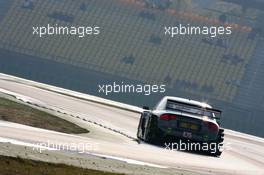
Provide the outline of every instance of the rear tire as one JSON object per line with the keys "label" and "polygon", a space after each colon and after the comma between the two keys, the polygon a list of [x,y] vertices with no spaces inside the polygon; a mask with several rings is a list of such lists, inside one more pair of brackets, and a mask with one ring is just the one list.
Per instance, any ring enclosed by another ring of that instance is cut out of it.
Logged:
{"label": "rear tire", "polygon": [[144,140],[143,137],[143,133],[144,135],[143,130],[144,130],[143,127],[143,115],[141,115],[138,127],[137,132],[137,138],[140,140]]}
{"label": "rear tire", "polygon": [[220,145],[221,147],[223,146],[224,136],[224,129],[222,128],[220,128],[218,133],[217,140],[214,142],[210,142],[213,143],[216,145],[215,151],[216,149],[215,153],[210,152],[210,155],[217,157],[220,157],[222,153],[223,150],[220,149]]}
{"label": "rear tire", "polygon": [[158,144],[160,139],[158,133],[158,121],[156,116],[152,115],[149,120],[148,122],[147,129],[146,127],[144,135],[145,137],[145,142],[153,144]]}
{"label": "rear tire", "polygon": [[[148,119],[144,118],[143,114],[140,119],[137,131],[137,137],[138,139],[146,142],[147,143],[154,144],[158,144],[162,143],[162,132],[158,127],[158,120],[157,116],[153,115]],[[146,123],[144,122],[148,122],[146,127]]]}

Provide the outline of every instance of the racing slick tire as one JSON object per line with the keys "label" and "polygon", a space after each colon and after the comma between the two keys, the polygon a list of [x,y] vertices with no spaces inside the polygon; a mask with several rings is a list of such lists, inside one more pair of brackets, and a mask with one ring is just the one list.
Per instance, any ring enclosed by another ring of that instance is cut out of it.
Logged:
{"label": "racing slick tire", "polygon": [[220,128],[218,134],[216,141],[210,143],[214,143],[215,147],[214,150],[215,148],[215,152],[212,153],[211,150],[209,153],[210,155],[216,157],[220,157],[222,153],[223,150],[220,148],[223,146],[224,136],[224,129],[222,128]]}
{"label": "racing slick tire", "polygon": [[143,116],[141,115],[137,130],[137,137],[139,140],[143,140],[143,136],[142,138],[143,132]]}
{"label": "racing slick tire", "polygon": [[[144,141],[148,143],[155,144],[161,139],[158,138],[157,131],[158,130],[157,123],[157,117],[155,116],[151,116],[149,119],[147,125],[146,122],[145,124],[146,120],[143,116],[141,116],[138,128],[137,134],[137,138]],[[146,129],[145,127],[146,125]]]}
{"label": "racing slick tire", "polygon": [[144,135],[145,133],[145,142],[150,143],[156,143],[157,139],[156,131],[157,129],[157,122],[156,118],[152,116],[149,121],[148,124],[147,128],[146,129]]}

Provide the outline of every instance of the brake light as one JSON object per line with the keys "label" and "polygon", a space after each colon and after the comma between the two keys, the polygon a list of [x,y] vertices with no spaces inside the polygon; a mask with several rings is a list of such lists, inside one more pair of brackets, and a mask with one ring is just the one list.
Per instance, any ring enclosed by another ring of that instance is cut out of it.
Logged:
{"label": "brake light", "polygon": [[216,132],[218,131],[218,126],[214,123],[206,121],[204,121],[204,125],[208,127],[207,128],[211,131]]}
{"label": "brake light", "polygon": [[172,114],[162,114],[160,117],[161,120],[175,120],[176,119],[176,115]]}

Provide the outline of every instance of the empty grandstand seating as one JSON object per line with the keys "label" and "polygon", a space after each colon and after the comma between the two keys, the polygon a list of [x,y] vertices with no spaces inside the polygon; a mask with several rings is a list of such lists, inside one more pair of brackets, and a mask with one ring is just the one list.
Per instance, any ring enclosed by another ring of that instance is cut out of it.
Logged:
{"label": "empty grandstand seating", "polygon": [[[179,88],[188,93],[197,94],[201,94],[206,97],[224,101],[232,101],[236,94],[238,86],[233,83],[225,83],[232,81],[240,81],[243,77],[246,66],[249,61],[256,46],[257,40],[253,35],[246,32],[236,31],[227,38],[223,37],[212,40],[201,36],[177,36],[173,38],[166,37],[162,35],[164,31],[161,26],[168,25],[187,24],[202,25],[207,24],[195,18],[173,15],[164,11],[159,11],[139,8],[135,6],[114,0],[92,0],[87,4],[86,0],[45,1],[34,1],[33,8],[21,8],[25,3],[20,0],[14,0],[11,8],[8,13],[2,21],[5,25],[0,27],[0,47],[5,49],[56,61],[93,70],[147,83],[165,83],[171,88]],[[101,27],[103,32],[98,36],[91,36],[83,38],[59,36],[45,37],[41,39],[36,36],[32,35],[31,27],[37,25],[47,25],[48,23],[62,25],[96,25]],[[208,16],[218,19],[219,14]],[[229,17],[221,17],[222,21]],[[207,21],[211,20],[207,17]]]}

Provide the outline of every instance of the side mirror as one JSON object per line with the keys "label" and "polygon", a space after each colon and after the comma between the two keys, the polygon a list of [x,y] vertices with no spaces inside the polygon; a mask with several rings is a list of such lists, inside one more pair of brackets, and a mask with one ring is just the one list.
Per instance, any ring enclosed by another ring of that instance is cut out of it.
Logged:
{"label": "side mirror", "polygon": [[143,109],[145,110],[149,110],[151,109],[147,106],[143,106]]}

